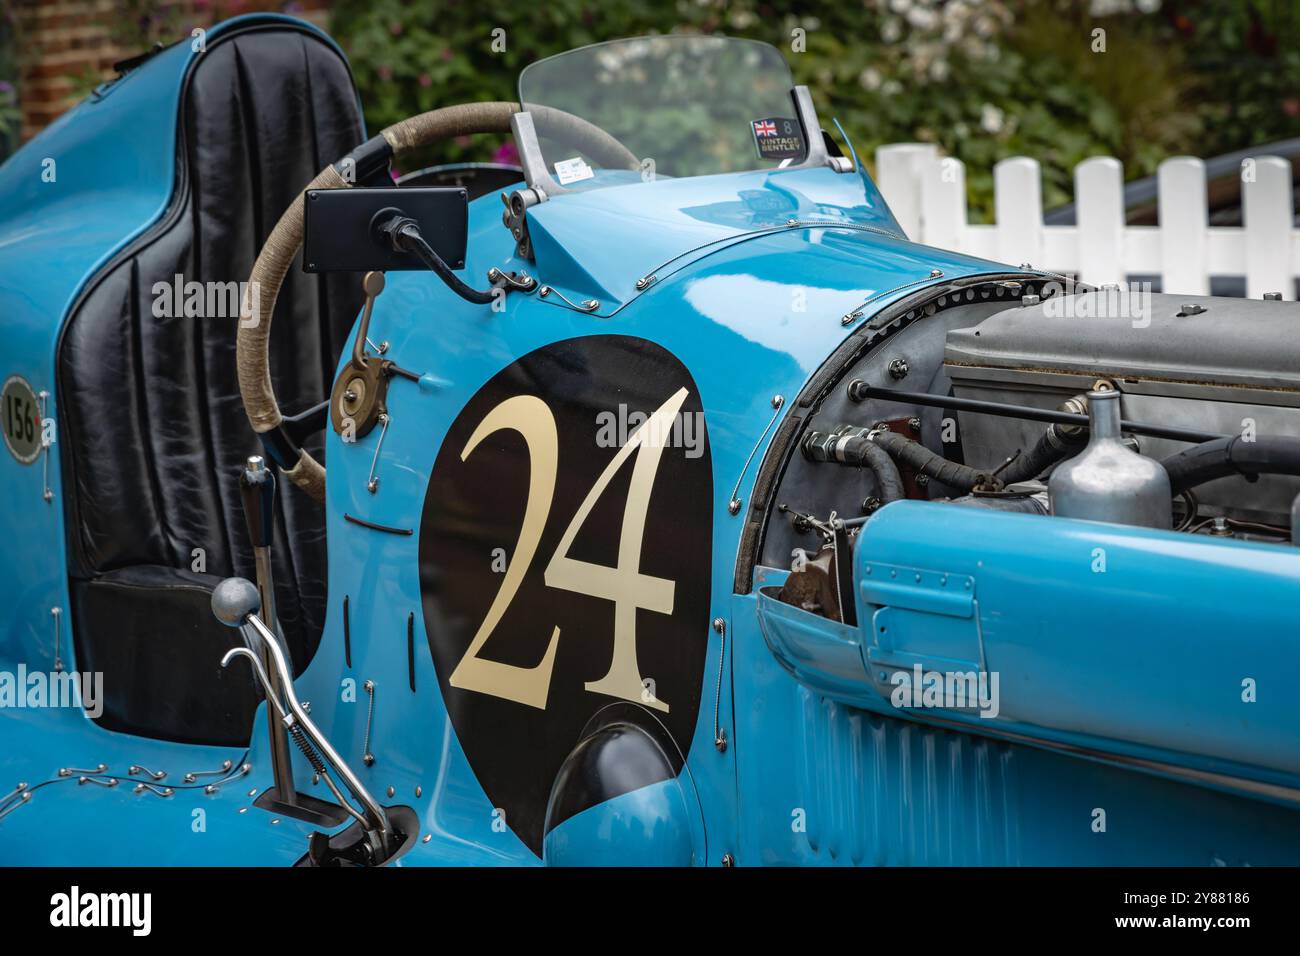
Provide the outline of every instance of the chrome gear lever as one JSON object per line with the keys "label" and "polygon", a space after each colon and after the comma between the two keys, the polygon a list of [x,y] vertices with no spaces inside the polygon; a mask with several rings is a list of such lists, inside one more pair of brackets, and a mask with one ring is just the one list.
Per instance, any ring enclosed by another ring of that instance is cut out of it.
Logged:
{"label": "chrome gear lever", "polygon": [[[220,663],[225,667],[237,656],[246,656],[266,691],[269,705],[345,810],[363,826],[373,860],[384,861],[390,854],[393,832],[385,811],[312,721],[295,694],[291,675],[279,643],[258,615],[261,603],[257,587],[245,578],[233,577],[224,580],[214,589],[211,602],[214,616],[227,626],[251,629],[260,639],[265,656],[270,660],[273,672],[279,679],[278,694],[271,677],[262,665],[262,658],[245,647],[236,647],[227,652]],[[345,800],[330,776],[329,767],[333,768],[363,809],[360,813]]]}

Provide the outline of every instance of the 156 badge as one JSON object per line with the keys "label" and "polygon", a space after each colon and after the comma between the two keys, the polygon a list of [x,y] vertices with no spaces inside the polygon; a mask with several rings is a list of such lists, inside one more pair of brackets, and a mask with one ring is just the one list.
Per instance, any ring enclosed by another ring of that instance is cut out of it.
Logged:
{"label": "156 badge", "polygon": [[30,384],[20,376],[14,375],[7,379],[0,394],[0,430],[3,434],[6,447],[17,460],[24,464],[31,464],[38,458],[42,447],[42,424],[39,401]]}

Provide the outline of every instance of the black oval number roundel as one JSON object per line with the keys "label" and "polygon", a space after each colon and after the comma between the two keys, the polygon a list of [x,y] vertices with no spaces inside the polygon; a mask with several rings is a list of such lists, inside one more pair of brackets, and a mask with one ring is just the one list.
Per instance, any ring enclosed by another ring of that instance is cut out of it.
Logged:
{"label": "black oval number roundel", "polygon": [[712,466],[701,401],[689,372],[672,354],[647,340],[625,336],[595,336],[563,341],[528,354],[492,378],[464,407],[444,439],[429,484],[421,523],[420,570],[425,623],[441,689],[461,744],[499,819],[539,854],[546,803],[555,775],[593,713],[613,702],[627,699],[653,712],[687,753],[698,716],[707,647],[710,593]]}

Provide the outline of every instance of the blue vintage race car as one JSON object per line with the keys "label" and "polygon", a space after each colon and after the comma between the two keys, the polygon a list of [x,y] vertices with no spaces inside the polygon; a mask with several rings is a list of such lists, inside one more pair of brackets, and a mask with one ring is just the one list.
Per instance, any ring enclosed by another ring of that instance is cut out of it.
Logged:
{"label": "blue vintage race car", "polygon": [[[532,64],[519,77],[519,101],[450,105],[368,136],[346,59],[325,34],[290,17],[244,16],[134,62],[0,167],[0,290],[4,620],[0,627],[0,864],[92,864],[1267,864],[1300,862],[1300,551],[1293,542],[1300,466],[1300,310],[1293,302],[1169,296],[1077,287],[1063,277],[909,243],[851,147],[840,148],[775,48],[726,37],[666,36],[599,44]],[[391,163],[433,143],[480,132],[512,135],[523,168],[427,172],[393,186]]]}

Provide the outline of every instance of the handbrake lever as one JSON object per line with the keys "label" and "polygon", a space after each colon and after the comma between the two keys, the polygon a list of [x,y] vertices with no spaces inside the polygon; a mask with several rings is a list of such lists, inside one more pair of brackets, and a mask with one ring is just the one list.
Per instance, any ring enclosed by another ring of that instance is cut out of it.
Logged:
{"label": "handbrake lever", "polygon": [[[212,611],[219,621],[231,627],[251,627],[260,639],[279,681],[281,694],[274,693],[273,682],[256,655],[246,648],[235,647],[221,659],[223,668],[238,655],[248,657],[284,725],[345,810],[363,825],[375,861],[388,858],[392,837],[392,829],[385,811],[312,721],[294,692],[291,674],[277,640],[258,615],[261,605],[257,587],[245,578],[233,577],[224,580],[213,590]],[[333,783],[324,762],[333,767],[363,809],[359,814],[344,798]]]}

